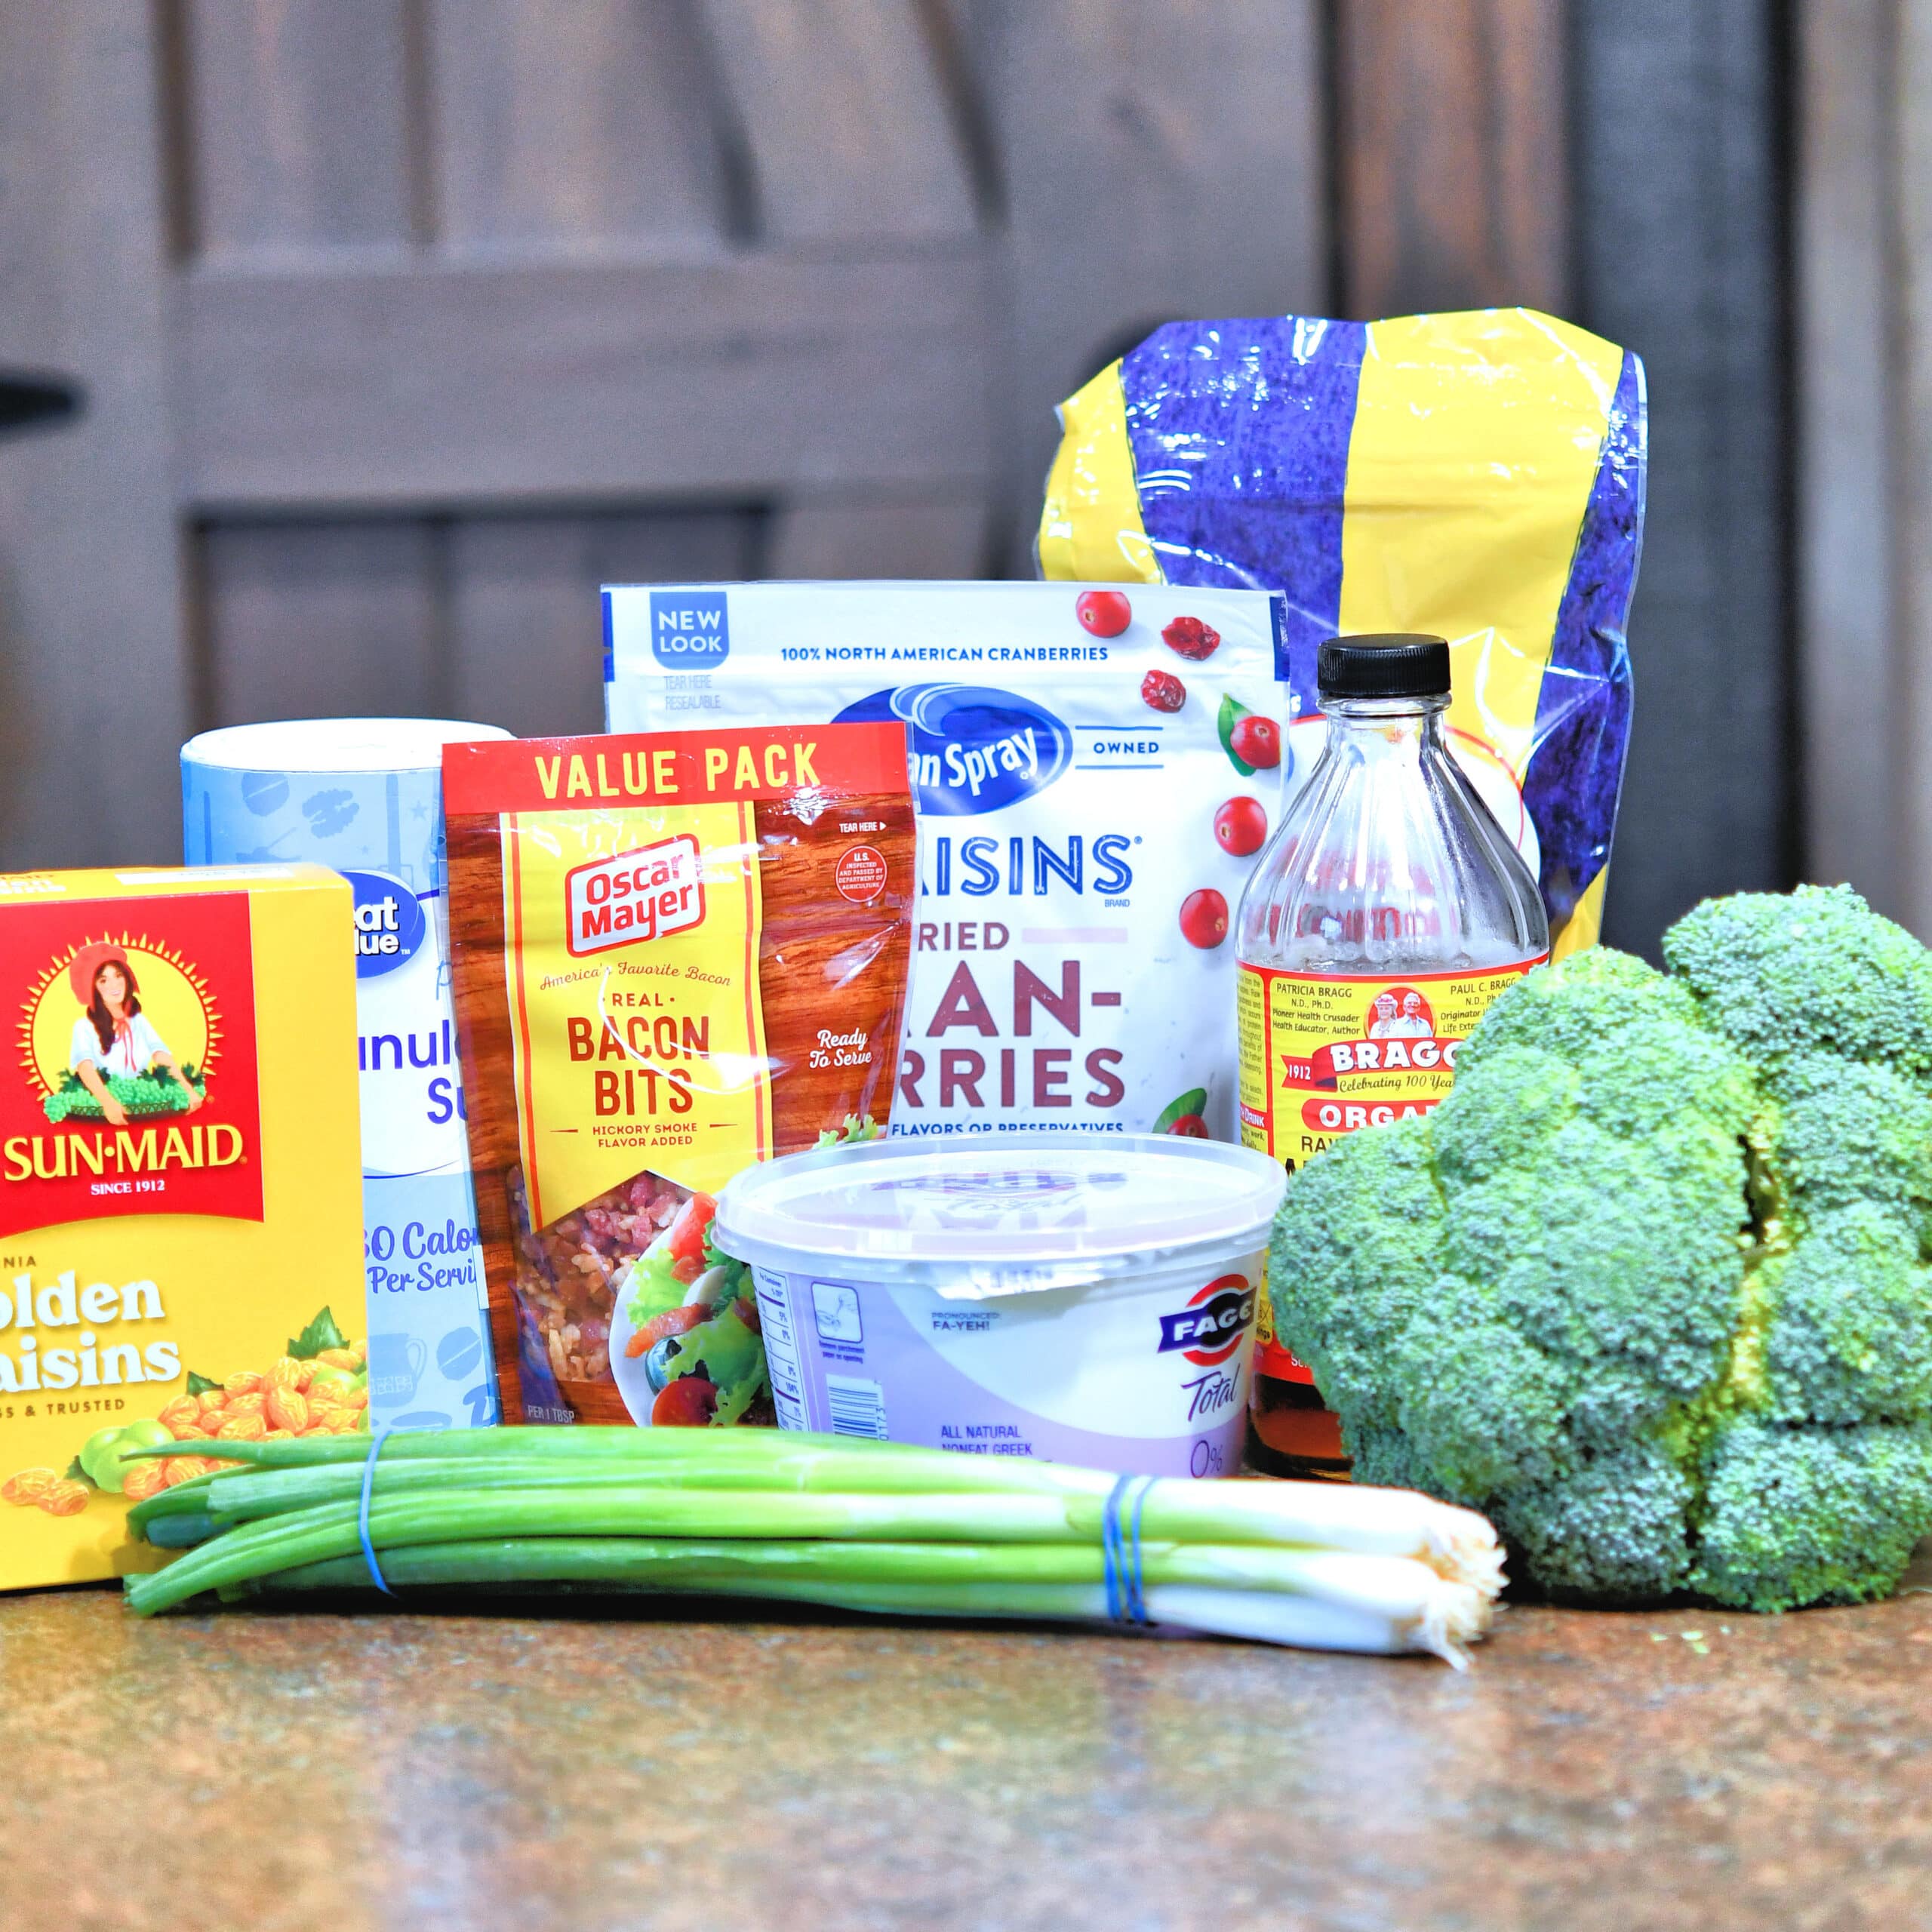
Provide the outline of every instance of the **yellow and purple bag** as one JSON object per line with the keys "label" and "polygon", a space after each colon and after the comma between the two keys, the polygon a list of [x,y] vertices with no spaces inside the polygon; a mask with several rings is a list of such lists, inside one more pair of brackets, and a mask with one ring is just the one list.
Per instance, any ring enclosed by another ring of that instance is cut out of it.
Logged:
{"label": "yellow and purple bag", "polygon": [[1322,726],[1314,701],[1316,648],[1335,632],[1427,631],[1447,637],[1454,658],[1451,744],[1541,883],[1557,956],[1596,941],[1631,717],[1631,677],[1625,630],[1639,560],[1646,465],[1644,370],[1638,357],[1574,326],[1530,310],[1510,309],[1406,317],[1366,324],[1294,317],[1171,323],[1096,377],[1061,408],[1063,439],[1049,478],[1038,547],[1044,577],[1269,589],[1286,594],[1276,674],[1288,687],[1287,788],[1311,768]]}

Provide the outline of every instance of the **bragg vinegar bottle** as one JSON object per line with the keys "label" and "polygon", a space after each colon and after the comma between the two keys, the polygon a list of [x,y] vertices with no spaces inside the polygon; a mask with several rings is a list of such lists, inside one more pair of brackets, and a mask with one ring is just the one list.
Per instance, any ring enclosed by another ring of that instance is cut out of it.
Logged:
{"label": "bragg vinegar bottle", "polygon": [[[1456,1051],[1497,994],[1548,955],[1547,919],[1535,880],[1444,743],[1443,718],[1451,693],[1450,650],[1441,638],[1403,634],[1337,637],[1322,644],[1318,656],[1318,702],[1327,721],[1326,749],[1253,871],[1237,913],[1242,1142],[1279,1157],[1291,1173],[1347,1134],[1431,1109],[1451,1088]],[[1322,1404],[1309,1371],[1273,1338],[1265,1300],[1251,1414],[1251,1460],[1272,1474],[1340,1476],[1348,1468],[1336,1419]]]}

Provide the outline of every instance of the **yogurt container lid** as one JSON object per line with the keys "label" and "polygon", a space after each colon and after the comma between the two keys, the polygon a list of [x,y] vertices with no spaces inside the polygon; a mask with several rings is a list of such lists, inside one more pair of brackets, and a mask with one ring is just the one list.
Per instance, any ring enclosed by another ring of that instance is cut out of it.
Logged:
{"label": "yogurt container lid", "polygon": [[1018,1132],[934,1144],[891,1139],[792,1155],[740,1171],[719,1195],[715,1232],[718,1244],[742,1260],[791,1272],[814,1271],[933,1287],[943,1294],[969,1297],[1097,1283],[1218,1254],[1244,1257],[1260,1247],[1287,1186],[1284,1168],[1266,1154],[1223,1143],[1167,1137],[1078,1132]]}
{"label": "yogurt container lid", "polygon": [[183,761],[209,767],[251,771],[266,769],[306,773],[381,773],[392,771],[438,770],[445,743],[507,738],[512,734],[498,726],[458,721],[410,718],[351,718],[286,720],[220,728],[200,734],[183,746]]}

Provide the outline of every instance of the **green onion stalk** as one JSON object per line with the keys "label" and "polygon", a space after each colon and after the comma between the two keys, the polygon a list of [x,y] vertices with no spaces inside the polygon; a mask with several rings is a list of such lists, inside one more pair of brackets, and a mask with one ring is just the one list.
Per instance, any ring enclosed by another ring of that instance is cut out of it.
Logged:
{"label": "green onion stalk", "polygon": [[[367,1529],[384,1580],[394,1589],[454,1595],[700,1594],[789,1601],[895,1616],[1093,1621],[1111,1614],[1104,1543],[1112,1474],[1049,1463],[972,1457],[902,1445],[758,1429],[705,1430],[582,1426],[394,1433],[383,1438],[371,1482]],[[1121,1515],[1137,1519],[1140,1579],[1149,1620],[1178,1629],[1327,1650],[1432,1653],[1459,1666],[1488,1629],[1503,1581],[1502,1552],[1484,1518],[1411,1492],[1345,1484],[1161,1478],[1136,1486]],[[177,1555],[162,1569],[125,1580],[130,1606],[149,1616],[211,1593],[226,1601],[299,1601],[316,1592],[374,1592],[361,1520],[369,1441],[327,1436],[220,1445],[242,1468],[202,1475],[161,1491],[130,1511],[132,1534]],[[183,1443],[148,1453],[164,1457],[202,1447]]]}

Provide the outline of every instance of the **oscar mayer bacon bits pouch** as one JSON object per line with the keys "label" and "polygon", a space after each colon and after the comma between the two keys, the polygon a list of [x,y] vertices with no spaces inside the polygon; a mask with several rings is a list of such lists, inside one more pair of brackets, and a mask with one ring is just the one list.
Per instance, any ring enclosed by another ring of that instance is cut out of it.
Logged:
{"label": "oscar mayer bacon bits pouch", "polygon": [[755,1300],[743,1269],[710,1239],[713,1196],[740,1168],[777,1154],[880,1132],[890,1106],[907,977],[914,878],[914,823],[903,727],[897,722],[453,744],[444,753],[454,985],[494,1344],[506,1422],[712,1424],[774,1420]]}

